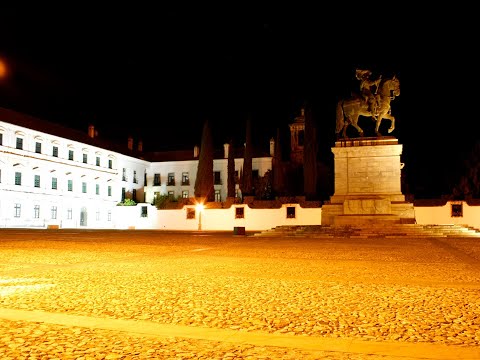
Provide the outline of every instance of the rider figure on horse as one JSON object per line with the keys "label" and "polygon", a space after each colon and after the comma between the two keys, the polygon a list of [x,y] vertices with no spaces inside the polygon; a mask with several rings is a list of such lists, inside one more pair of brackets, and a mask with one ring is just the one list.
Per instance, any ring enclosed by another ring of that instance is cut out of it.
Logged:
{"label": "rider figure on horse", "polygon": [[[382,77],[381,78],[381,74],[378,79],[374,80],[371,79],[372,72],[369,70],[356,69],[356,77],[360,82],[360,89],[361,95],[363,99],[368,106],[368,110],[371,112],[374,117],[378,116],[377,109],[378,105],[378,101],[376,95],[376,93]],[[375,86],[375,90],[376,91],[372,92],[372,87]]]}

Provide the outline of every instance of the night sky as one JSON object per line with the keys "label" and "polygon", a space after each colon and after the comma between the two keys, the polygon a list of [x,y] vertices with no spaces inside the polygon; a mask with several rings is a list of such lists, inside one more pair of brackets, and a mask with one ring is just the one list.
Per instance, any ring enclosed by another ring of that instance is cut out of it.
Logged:
{"label": "night sky", "polygon": [[[396,75],[401,81],[401,95],[392,102],[392,113],[396,118],[395,136],[403,146],[402,159],[411,191],[418,197],[428,197],[446,193],[462,172],[463,161],[477,140],[480,117],[478,112],[479,58],[476,47],[478,32],[473,9],[433,8],[426,10],[403,8],[357,8],[345,5],[277,6],[242,6],[233,6],[124,6],[106,7],[85,5],[76,7],[70,5],[2,6],[0,14],[0,59],[7,64],[8,76],[0,80],[0,105],[54,122],[85,131],[92,122],[101,136],[117,141],[125,141],[129,135],[143,139],[145,150],[186,149],[200,143],[202,124],[208,118],[212,123],[215,144],[219,146],[231,138],[238,143],[244,142],[245,118],[251,117],[254,129],[253,142],[268,150],[268,143],[279,127],[284,144],[288,142],[289,126],[305,101],[311,104],[319,135],[319,159],[329,165],[332,160],[331,148],[335,140],[335,106],[338,100],[349,96],[360,85],[355,78],[355,68],[366,68],[385,77]],[[369,136],[372,123],[370,119],[359,118]],[[384,119],[381,129],[385,135],[390,122]]]}

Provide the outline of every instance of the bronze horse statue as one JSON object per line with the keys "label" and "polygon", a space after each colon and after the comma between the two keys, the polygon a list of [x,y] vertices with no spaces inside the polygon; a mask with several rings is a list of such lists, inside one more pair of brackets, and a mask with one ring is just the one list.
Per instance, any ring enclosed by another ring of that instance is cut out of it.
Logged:
{"label": "bronze horse statue", "polygon": [[376,113],[374,113],[369,109],[369,105],[359,94],[347,99],[340,100],[337,104],[336,113],[336,133],[337,139],[342,138],[348,138],[346,132],[349,125],[352,125],[358,132],[360,137],[364,137],[364,131],[358,124],[359,116],[371,117],[376,122],[375,131],[378,138],[382,136],[379,129],[382,119],[388,119],[392,121],[387,133],[391,133],[395,127],[395,118],[391,113],[391,109],[390,102],[400,95],[400,83],[397,77],[394,76],[389,79],[382,79],[379,85],[375,96],[377,101]]}

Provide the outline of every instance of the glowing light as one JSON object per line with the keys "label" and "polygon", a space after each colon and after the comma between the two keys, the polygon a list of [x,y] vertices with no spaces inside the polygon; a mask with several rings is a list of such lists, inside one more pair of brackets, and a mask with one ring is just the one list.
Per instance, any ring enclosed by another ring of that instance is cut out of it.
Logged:
{"label": "glowing light", "polygon": [[204,205],[203,202],[201,202],[196,204],[196,209],[198,213],[199,219],[198,226],[198,230],[201,231],[202,229],[202,213],[204,209]]}
{"label": "glowing light", "polygon": [[7,73],[7,66],[4,60],[0,58],[0,78],[2,78],[6,77]]}

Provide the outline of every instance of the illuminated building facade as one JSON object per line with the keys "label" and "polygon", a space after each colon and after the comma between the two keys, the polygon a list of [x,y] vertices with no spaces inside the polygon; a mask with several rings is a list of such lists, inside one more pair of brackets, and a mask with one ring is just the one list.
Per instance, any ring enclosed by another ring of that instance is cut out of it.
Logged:
{"label": "illuminated building facade", "polygon": [[[0,108],[0,227],[113,228],[114,207],[126,197],[138,203],[151,203],[156,195],[169,195],[174,198],[194,196],[194,188],[198,162],[198,148],[188,151],[179,151],[144,153],[141,141],[134,149],[133,139],[129,137],[126,146],[110,143],[99,137],[94,127],[90,126],[86,132],[71,129],[23,114]],[[214,156],[215,201],[225,201],[227,194],[227,162],[228,146]],[[252,159],[254,175],[262,176],[271,168],[272,158],[269,153]],[[242,168],[243,158],[235,158],[235,167],[237,172]]]}

